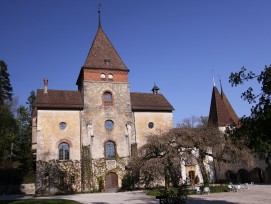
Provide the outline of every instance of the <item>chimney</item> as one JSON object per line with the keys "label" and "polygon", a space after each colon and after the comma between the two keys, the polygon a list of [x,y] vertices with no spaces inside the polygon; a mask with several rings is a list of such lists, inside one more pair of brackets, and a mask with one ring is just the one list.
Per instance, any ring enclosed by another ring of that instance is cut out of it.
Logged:
{"label": "chimney", "polygon": [[48,79],[46,77],[44,80],[44,94],[47,94],[48,92]]}

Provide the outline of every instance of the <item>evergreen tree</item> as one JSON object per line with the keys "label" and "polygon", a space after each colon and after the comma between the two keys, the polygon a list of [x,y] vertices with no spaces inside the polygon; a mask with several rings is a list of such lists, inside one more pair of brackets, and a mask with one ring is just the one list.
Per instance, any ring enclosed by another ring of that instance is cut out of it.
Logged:
{"label": "evergreen tree", "polygon": [[10,107],[6,105],[0,105],[0,154],[0,161],[2,164],[1,166],[11,162],[15,155],[13,149],[14,151],[14,142],[16,141],[17,137],[17,124],[13,114],[10,110]]}
{"label": "evergreen tree", "polygon": [[6,63],[2,60],[0,60],[0,105],[3,105],[6,99],[7,100],[12,100],[13,90],[10,81],[9,77],[10,77],[9,73],[8,72]]}
{"label": "evergreen tree", "polygon": [[27,100],[26,104],[28,104],[27,111],[28,111],[29,121],[30,126],[32,127],[32,116],[35,106],[36,96],[34,91],[32,91],[31,90],[30,95]]}
{"label": "evergreen tree", "polygon": [[29,123],[29,118],[31,118],[31,116],[29,116],[29,113],[26,107],[22,106],[20,106],[17,110],[17,117],[18,131],[18,135],[16,143],[16,159],[21,162],[22,165],[24,170],[27,171],[31,169],[32,165],[32,161],[31,144],[31,123]]}

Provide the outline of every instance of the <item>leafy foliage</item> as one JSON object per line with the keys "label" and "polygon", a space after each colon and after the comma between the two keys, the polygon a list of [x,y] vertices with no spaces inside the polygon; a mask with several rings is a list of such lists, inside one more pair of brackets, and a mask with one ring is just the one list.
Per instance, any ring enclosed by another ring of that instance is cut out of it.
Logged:
{"label": "leafy foliage", "polygon": [[240,71],[235,73],[231,73],[229,80],[232,86],[242,85],[246,82],[251,80],[255,80],[259,83],[260,89],[260,93],[255,93],[254,88],[250,87],[244,92],[242,93],[241,97],[246,101],[252,105],[251,110],[251,116],[243,116],[241,120],[242,126],[234,131],[233,135],[237,140],[241,139],[247,142],[245,143],[256,152],[262,155],[271,154],[271,94],[271,64],[269,67],[265,66],[264,70],[259,74],[257,75],[251,71],[247,72],[246,68],[242,67]]}

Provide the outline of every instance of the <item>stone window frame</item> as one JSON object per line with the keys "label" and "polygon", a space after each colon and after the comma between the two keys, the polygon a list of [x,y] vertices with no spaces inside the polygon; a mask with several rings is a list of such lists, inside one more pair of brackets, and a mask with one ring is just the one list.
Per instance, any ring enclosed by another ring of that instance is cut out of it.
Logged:
{"label": "stone window frame", "polygon": [[[102,96],[102,100],[103,106],[113,106],[114,104],[114,97],[111,91],[107,90],[103,92]],[[110,94],[111,96],[111,101],[107,101],[105,100],[105,96],[106,94]]]}
{"label": "stone window frame", "polygon": [[59,144],[58,147],[58,158],[61,162],[62,161],[70,160],[70,145],[68,143],[64,142],[63,142]]}
{"label": "stone window frame", "polygon": [[[108,160],[115,160],[117,155],[117,151],[115,150],[117,150],[116,146],[116,142],[110,139],[108,140],[104,143],[104,151],[105,159]],[[114,145],[112,149],[112,147],[109,147],[108,148],[110,148],[109,151],[113,151],[114,155],[107,155],[107,149],[107,145],[108,143],[112,143]]]}
{"label": "stone window frame", "polygon": [[67,143],[69,146],[69,159],[67,160],[72,160],[72,154],[73,146],[71,142],[69,141],[71,140],[66,139],[62,139],[60,140],[56,143],[57,155],[57,159],[61,161],[68,161],[64,159],[61,160],[59,156],[59,145],[63,143]]}

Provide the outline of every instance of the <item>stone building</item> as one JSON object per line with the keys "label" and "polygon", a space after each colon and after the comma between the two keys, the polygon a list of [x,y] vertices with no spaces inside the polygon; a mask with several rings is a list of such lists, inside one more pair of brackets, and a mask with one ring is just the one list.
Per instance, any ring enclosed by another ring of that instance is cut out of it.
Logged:
{"label": "stone building", "polygon": [[155,85],[150,93],[131,93],[128,77],[129,70],[102,29],[100,22],[98,29],[84,64],[80,70],[76,84],[78,88],[77,91],[49,89],[48,79],[44,79],[44,89],[38,89],[36,97],[36,109],[33,119],[32,148],[36,157],[37,168],[36,173],[36,194],[52,194],[64,192],[88,192],[104,185],[104,189],[113,189],[121,186],[121,180],[125,172],[125,167],[129,158],[137,148],[145,143],[145,136],[154,133],[166,130],[173,127],[173,107],[163,95],[159,93],[159,88]]}

